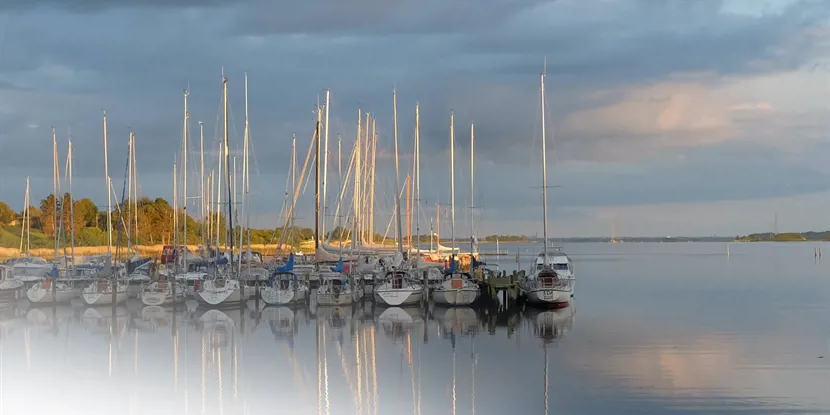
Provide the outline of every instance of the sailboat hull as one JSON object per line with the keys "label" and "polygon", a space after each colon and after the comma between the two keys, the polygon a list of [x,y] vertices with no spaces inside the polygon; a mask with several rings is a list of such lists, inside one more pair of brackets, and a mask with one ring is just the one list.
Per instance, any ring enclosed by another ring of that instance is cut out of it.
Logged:
{"label": "sailboat hull", "polygon": [[420,302],[423,298],[423,288],[413,288],[411,289],[391,289],[385,290],[381,289],[375,290],[374,297],[376,302],[383,305],[392,306],[400,306],[416,304]]}
{"label": "sailboat hull", "polygon": [[537,288],[528,290],[525,293],[528,303],[534,306],[548,308],[564,308],[571,304],[573,290],[571,289]]}
{"label": "sailboat hull", "polygon": [[304,303],[308,295],[308,289],[304,287],[300,287],[295,290],[287,289],[289,290],[281,290],[270,288],[265,288],[261,290],[261,298],[263,302],[269,305],[284,305],[298,303]]}
{"label": "sailboat hull", "polygon": [[26,292],[26,296],[31,303],[40,304],[65,303],[69,302],[79,294],[76,290],[68,288],[59,288],[54,291],[50,287],[44,288],[39,284],[33,286],[28,290]]}
{"label": "sailboat hull", "polygon": [[353,304],[357,299],[357,293],[350,290],[333,293],[322,293],[318,291],[317,296],[317,304],[321,306],[336,306]]}
{"label": "sailboat hull", "polygon": [[471,304],[476,301],[481,291],[476,288],[450,289],[446,289],[442,285],[432,291],[432,299],[436,304],[450,306],[466,306]]}
{"label": "sailboat hull", "polygon": [[[113,305],[112,297],[112,293],[89,293],[85,292],[80,296],[85,304],[90,306],[105,305]],[[125,290],[116,293],[116,304],[120,304],[126,301],[128,297],[127,291]]]}

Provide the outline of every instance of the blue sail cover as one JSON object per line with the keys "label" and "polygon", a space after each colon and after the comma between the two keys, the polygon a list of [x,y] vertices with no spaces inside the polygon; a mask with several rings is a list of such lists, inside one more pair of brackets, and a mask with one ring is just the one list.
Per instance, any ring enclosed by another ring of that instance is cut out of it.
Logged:
{"label": "blue sail cover", "polygon": [[293,270],[294,262],[294,253],[291,253],[287,262],[276,270],[278,272],[289,272]]}
{"label": "blue sail cover", "polygon": [[451,274],[455,272],[456,272],[456,264],[455,257],[453,254],[450,258],[450,261],[449,268],[444,269],[444,274],[447,275]]}
{"label": "blue sail cover", "polygon": [[342,272],[344,268],[344,264],[342,258],[342,256],[339,260],[339,261],[335,267],[331,267],[330,270],[333,272]]}
{"label": "blue sail cover", "polygon": [[219,265],[224,265],[228,263],[228,259],[226,257],[222,256],[216,260],[216,263]]}
{"label": "blue sail cover", "polygon": [[58,268],[53,266],[48,275],[52,278],[58,278],[59,274]]}

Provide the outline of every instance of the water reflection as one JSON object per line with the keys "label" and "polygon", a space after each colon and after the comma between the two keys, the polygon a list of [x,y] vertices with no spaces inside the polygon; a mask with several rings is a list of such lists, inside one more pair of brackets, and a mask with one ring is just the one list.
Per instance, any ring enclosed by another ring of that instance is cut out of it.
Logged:
{"label": "water reflection", "polygon": [[[190,304],[177,309],[142,306],[131,301],[117,308],[70,306],[32,308],[23,303],[0,310],[0,410],[4,413],[97,414],[253,414],[278,413],[320,414],[442,414],[569,413],[573,414],[640,413],[723,413],[739,409],[755,413],[827,413],[830,406],[826,385],[830,384],[830,371],[826,324],[826,284],[817,279],[803,290],[778,290],[775,313],[747,303],[729,313],[693,315],[679,297],[669,309],[655,293],[672,283],[672,289],[706,302],[707,309],[727,310],[725,301],[735,301],[734,286],[751,287],[738,280],[665,282],[659,287],[652,276],[635,288],[611,278],[584,279],[579,302],[560,310],[421,307],[379,307],[368,301],[346,306],[267,307],[250,300],[239,308],[205,310]],[[584,262],[580,269],[587,274],[591,266],[619,267],[617,262]],[[765,325],[743,320],[742,312],[763,317]],[[735,273],[742,268],[736,255],[730,266]],[[720,297],[713,287],[733,292]],[[660,306],[664,313],[642,312]],[[32,399],[45,392],[50,399]],[[631,298],[642,298],[634,307]]]}

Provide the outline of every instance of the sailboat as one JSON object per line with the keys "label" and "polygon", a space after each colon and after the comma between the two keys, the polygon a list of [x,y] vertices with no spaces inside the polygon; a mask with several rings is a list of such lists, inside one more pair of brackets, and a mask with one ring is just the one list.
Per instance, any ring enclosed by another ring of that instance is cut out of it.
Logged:
{"label": "sailboat", "polygon": [[0,265],[0,299],[18,299],[24,286],[23,282],[13,277],[12,269],[4,265]]}
{"label": "sailboat", "polygon": [[[374,292],[375,300],[381,304],[391,306],[396,306],[416,304],[420,302],[423,297],[423,286],[414,278],[412,278],[408,270],[398,268],[387,271],[383,279],[380,283],[375,282]],[[398,144],[396,92],[393,91],[393,113],[395,154],[396,184],[397,188],[400,188],[399,182],[398,165]],[[401,208],[400,193],[396,192],[395,204],[397,225],[397,234],[399,255],[402,256],[403,248],[403,240],[401,218]]]}
{"label": "sailboat", "polygon": [[294,258],[293,252],[289,257],[288,262],[274,271],[269,280],[269,285],[261,290],[260,294],[263,301],[268,305],[284,305],[305,302],[309,292],[309,288],[305,281],[300,281],[293,272]]}
{"label": "sailboat", "polygon": [[230,251],[230,258],[221,257],[216,261],[217,268],[213,278],[208,278],[202,283],[201,290],[197,292],[197,299],[200,304],[210,306],[231,305],[241,303],[242,297],[240,282],[231,276],[235,268],[233,258],[234,241],[233,208],[233,201],[231,195],[231,176],[229,156],[229,126],[227,77],[223,76],[223,102],[224,124],[224,156],[227,188],[228,192],[228,211]]}
{"label": "sailboat", "polygon": [[542,122],[541,126],[542,140],[542,191],[543,235],[544,239],[542,252],[536,258],[528,275],[518,283],[518,287],[527,300],[529,304],[546,307],[558,308],[567,307],[570,303],[573,296],[574,276],[572,261],[559,247],[553,254],[549,254],[549,250],[547,234],[547,191],[546,158],[545,109],[545,71],[540,76],[541,82],[540,93]]}
{"label": "sailboat", "polygon": [[108,172],[107,127],[107,117],[105,112],[103,118],[103,131],[105,179],[107,194],[107,208],[106,212],[107,220],[107,233],[108,237],[107,250],[107,254],[104,258],[103,269],[99,274],[103,277],[97,281],[93,281],[81,291],[81,298],[86,305],[104,305],[119,304],[127,300],[128,295],[127,290],[127,284],[117,280],[119,268],[113,267],[112,260],[112,203],[111,199],[112,195],[112,182]]}
{"label": "sailboat", "polygon": [[469,273],[461,272],[457,269],[457,263],[455,255],[455,237],[454,233],[455,227],[454,202],[455,198],[454,169],[454,116],[451,112],[450,123],[451,191],[451,231],[453,247],[453,253],[450,258],[449,268],[444,271],[444,279],[441,284],[434,288],[432,292],[432,299],[437,305],[460,306],[466,306],[471,304],[480,296],[480,288],[476,282]]}
{"label": "sailboat", "polygon": [[79,291],[71,285],[51,277],[44,278],[40,283],[31,286],[26,292],[27,299],[32,303],[39,304],[68,303],[79,295]]}

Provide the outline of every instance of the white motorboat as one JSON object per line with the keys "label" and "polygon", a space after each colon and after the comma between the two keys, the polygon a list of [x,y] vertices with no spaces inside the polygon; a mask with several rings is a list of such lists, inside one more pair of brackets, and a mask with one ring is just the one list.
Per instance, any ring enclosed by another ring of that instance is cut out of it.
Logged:
{"label": "white motorboat", "polygon": [[108,280],[100,280],[91,283],[81,291],[81,298],[86,305],[109,305],[113,304],[113,291],[115,291],[115,303],[120,304],[126,301],[128,297],[127,288],[127,284],[120,282],[116,284]]}
{"label": "white motorboat", "polygon": [[277,271],[271,277],[269,281],[269,285],[261,289],[260,294],[263,301],[269,305],[283,305],[306,302],[309,292],[309,286],[303,281],[299,280],[293,272],[281,272]]}
{"label": "white motorboat", "polygon": [[184,287],[175,282],[166,280],[161,280],[150,283],[147,287],[141,294],[140,298],[143,305],[148,306],[153,306],[170,305],[180,303],[184,301],[185,297]]}
{"label": "white motorboat", "polygon": [[478,299],[480,292],[480,288],[478,284],[469,273],[457,272],[447,272],[442,283],[432,290],[432,299],[437,305],[456,306],[468,306]]}
{"label": "white motorboat", "polygon": [[331,277],[321,278],[320,285],[317,290],[316,299],[318,305],[325,306],[331,306],[348,305],[352,304],[362,297],[362,293],[358,293],[354,284],[350,283],[349,278],[342,275]]}
{"label": "white motorboat", "polygon": [[79,291],[71,285],[64,282],[48,278],[44,278],[39,284],[32,285],[26,292],[26,296],[31,303],[41,304],[68,303],[79,295]]}
{"label": "white motorboat", "polygon": [[22,292],[25,284],[21,281],[13,277],[13,273],[11,268],[0,264],[0,299],[7,300],[11,300],[20,298]]}
{"label": "white motorboat", "polygon": [[238,280],[230,278],[225,275],[219,275],[211,279],[208,279],[202,282],[200,290],[196,292],[196,298],[199,304],[213,307],[239,304],[242,300],[241,286]]}
{"label": "white motorboat", "polygon": [[422,284],[416,280],[412,278],[408,272],[400,270],[388,271],[381,282],[380,280],[374,287],[374,299],[380,304],[390,306],[400,306],[416,304],[422,300],[424,288]]}

